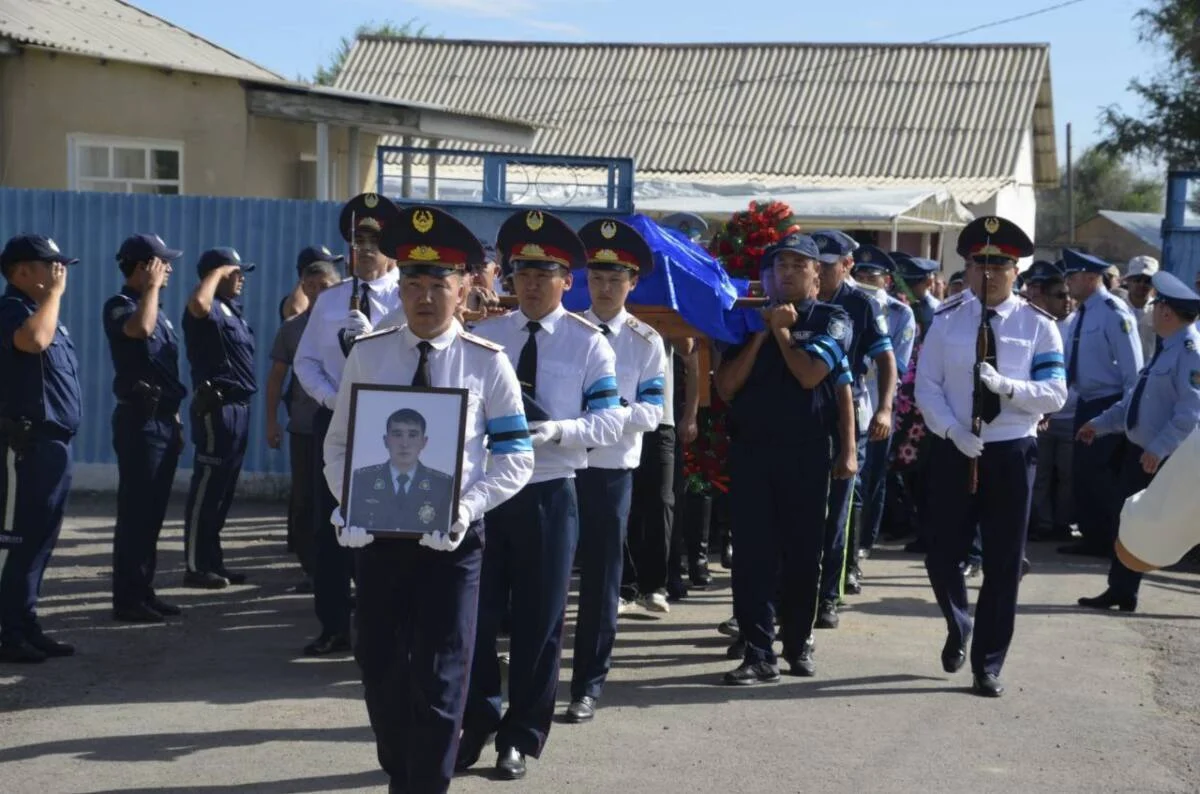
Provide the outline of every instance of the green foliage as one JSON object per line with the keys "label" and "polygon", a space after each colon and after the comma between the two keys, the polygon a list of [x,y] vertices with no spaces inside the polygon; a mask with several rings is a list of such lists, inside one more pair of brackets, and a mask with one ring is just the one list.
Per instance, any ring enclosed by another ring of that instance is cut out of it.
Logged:
{"label": "green foliage", "polygon": [[415,18],[398,25],[389,21],[381,23],[370,22],[361,24],[356,28],[353,36],[343,36],[336,51],[331,55],[327,64],[319,67],[313,76],[312,81],[315,85],[330,86],[334,84],[355,42],[361,37],[419,38],[428,36],[426,24],[418,25]]}
{"label": "green foliage", "polygon": [[[1133,212],[1161,212],[1163,208],[1163,179],[1140,177],[1120,156],[1103,147],[1093,147],[1079,156],[1074,165],[1075,219],[1076,224],[1090,220],[1100,209]],[[1060,173],[1060,188],[1039,191],[1037,201],[1038,209],[1036,239],[1040,245],[1049,245],[1069,232],[1065,167]]]}

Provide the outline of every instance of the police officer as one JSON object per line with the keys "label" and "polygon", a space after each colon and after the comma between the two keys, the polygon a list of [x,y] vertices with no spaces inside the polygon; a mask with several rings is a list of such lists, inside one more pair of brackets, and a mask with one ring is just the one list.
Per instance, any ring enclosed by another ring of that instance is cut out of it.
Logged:
{"label": "police officer", "polygon": [[[1120,486],[1111,499],[1118,516],[1125,499],[1147,488],[1163,464],[1200,423],[1200,333],[1195,324],[1200,314],[1200,295],[1171,273],[1159,270],[1151,278],[1158,297],[1152,306],[1154,329],[1162,344],[1142,370],[1133,391],[1116,404],[1081,427],[1078,436],[1083,444],[1092,444],[1098,436],[1123,432],[1128,442],[1123,450],[1118,481]],[[1100,609],[1116,607],[1121,611],[1135,612],[1142,575],[1123,565],[1119,551],[1109,570],[1107,590],[1095,598],[1079,598],[1079,605]]]}
{"label": "police officer", "polygon": [[[404,316],[399,291],[399,275],[383,235],[396,229],[401,212],[386,197],[369,193],[356,196],[343,206],[339,220],[340,235],[352,246],[351,277],[321,293],[315,303],[297,348],[292,370],[303,388],[320,405],[313,420],[314,449],[322,450],[349,349],[356,337],[369,332],[390,315],[402,325]],[[302,649],[306,655],[321,656],[350,650],[350,636],[352,556],[337,545],[334,528],[329,518],[338,500],[324,485],[323,462],[319,454],[312,457],[316,468],[313,479],[318,485],[313,501],[315,530],[313,584],[315,613],[321,626],[319,635]]]}
{"label": "police officer", "polygon": [[[915,343],[916,323],[913,309],[887,291],[887,280],[895,275],[896,265],[891,256],[874,246],[862,245],[854,253],[855,266],[852,272],[857,282],[881,307],[886,320],[896,362],[898,378],[902,378],[907,372]],[[891,439],[890,435],[884,438],[868,440],[863,470],[859,474],[862,481],[862,509],[860,538],[860,556],[868,556],[879,534],[885,500]],[[878,370],[873,360],[868,366],[866,382],[872,413],[879,400]]]}
{"label": "police officer", "polygon": [[[544,410],[550,418],[536,423],[527,409],[536,464],[531,481],[513,498],[488,514],[489,535],[484,554],[476,648],[458,766],[462,770],[476,763],[491,733],[496,733],[497,777],[516,780],[526,774],[526,756],[541,756],[553,718],[566,601],[578,530],[575,471],[586,466],[588,449],[610,446],[619,440],[631,409],[620,406],[613,352],[596,325],[562,308],[561,297],[571,284],[571,268],[585,265],[586,255],[579,237],[559,218],[537,210],[515,213],[499,229],[497,247],[511,265],[520,310],[480,323],[476,333],[502,346],[514,366],[524,394]],[[512,596],[507,713],[501,711],[501,676],[495,648],[501,617]]]}
{"label": "police officer", "polygon": [[846,350],[850,347],[851,319],[842,307],[817,302],[820,251],[812,238],[798,233],[787,236],[764,255],[761,267],[763,285],[771,302],[763,314],[767,328],[722,352],[715,382],[719,395],[729,404],[731,511],[737,556],[732,575],[734,610],[744,646],[743,663],[723,677],[726,684],[747,685],[780,680],[773,644],[775,633],[771,602],[778,585],[785,656],[794,675],[814,675],[812,632],[820,573],[826,498],[832,476],[848,482],[856,468],[853,403]]}
{"label": "police officer", "polygon": [[[592,306],[582,315],[598,327],[615,352],[617,385],[622,404],[629,406],[629,415],[618,443],[589,450],[586,467],[575,473],[579,511],[579,603],[574,645],[570,703],[565,714],[569,723],[592,720],[609,669],[616,632],[627,524],[631,505],[633,471],[641,462],[643,434],[658,429],[663,415],[666,355],[662,340],[654,329],[626,311],[625,301],[638,282],[653,269],[653,253],[638,231],[618,220],[605,218],[591,221],[578,231],[587,255],[587,283]],[[661,537],[658,550],[664,572],[670,537]],[[672,467],[667,467],[664,486],[673,487]]]}
{"label": "police officer", "polygon": [[916,257],[898,252],[892,252],[892,257],[896,265],[894,275],[898,276],[897,291],[903,292],[909,297],[918,331],[918,343],[923,340],[941,303],[933,294],[934,280],[940,266],[937,262],[924,258]]}
{"label": "police officer", "polygon": [[119,478],[113,546],[113,619],[131,622],[161,622],[164,616],[180,615],[180,608],[157,597],[153,588],[158,540],[171,494],[177,465],[183,446],[183,429],[178,410],[187,392],[179,377],[179,337],[160,306],[161,290],[167,286],[174,263],[183,252],[168,248],[158,235],[138,233],[124,240],[115,258],[126,283],[118,293],[107,300],[103,309],[103,323],[115,371],[113,390],[116,401],[112,419],[113,444],[117,457]]}
{"label": "police officer", "polygon": [[[821,263],[819,301],[840,305],[847,313],[852,323],[851,336],[847,352],[852,374],[856,421],[856,454],[860,471],[865,459],[867,441],[889,438],[892,428],[892,410],[897,384],[897,367],[886,320],[877,304],[865,293],[847,281],[854,259],[854,252],[846,236],[817,232],[812,236],[820,250]],[[822,567],[820,605],[816,624],[818,628],[835,629],[839,622],[837,608],[844,584],[851,593],[859,590],[856,566],[857,522],[851,520],[851,501],[862,504],[856,477],[833,482],[830,489]],[[879,402],[870,418],[865,378],[868,362],[874,362],[877,368],[879,393]]]}
{"label": "police officer", "polygon": [[965,271],[960,270],[952,274],[947,281],[946,292],[946,299],[957,295],[964,291],[967,287],[965,280]]}
{"label": "police officer", "polygon": [[0,302],[0,449],[4,464],[0,471],[0,636],[0,662],[35,663],[75,653],[72,646],[44,634],[35,612],[43,575],[59,534],[72,474],[71,440],[80,425],[81,397],[74,346],[66,329],[59,321],[61,299],[67,285],[67,267],[79,261],[63,254],[52,238],[24,233],[9,240],[0,254],[0,272],[8,283]]}
{"label": "police officer", "polygon": [[[1075,416],[1075,431],[1115,404],[1133,388],[1144,362],[1135,319],[1123,302],[1115,298],[1103,285],[1103,277],[1109,265],[1096,257],[1068,248],[1061,253],[1068,286],[1077,307],[1070,340],[1065,340],[1068,386],[1078,394]],[[1078,442],[1074,449],[1073,474],[1077,521],[1082,538],[1078,543],[1060,547],[1059,552],[1107,557],[1112,553],[1111,540],[1116,537],[1120,512],[1107,500],[1087,498],[1090,493],[1117,493],[1118,483],[1112,465],[1122,439],[1114,434],[1089,445]]]}
{"label": "police officer", "polygon": [[192,441],[195,447],[193,473],[185,511],[185,586],[212,589],[245,583],[246,575],[226,568],[219,539],[236,489],[248,440],[251,396],[257,391],[254,359],[255,334],[243,315],[241,296],[246,275],[256,269],[254,264],[243,263],[239,253],[230,246],[206,250],[196,264],[200,282],[189,298],[182,323],[193,391],[190,412]]}
{"label": "police officer", "polygon": [[[1012,293],[1019,258],[1032,254],[1033,244],[1019,227],[1002,217],[978,217],[962,230],[957,251],[968,263],[969,290],[943,304],[926,339],[917,369],[915,396],[929,429],[937,438],[931,450],[931,481],[938,483],[938,495],[928,506],[932,537],[926,563],[929,579],[949,630],[941,656],[944,671],[953,673],[963,667],[972,627],[968,613],[967,590],[961,567],[978,528],[982,532],[983,578],[978,600],[971,653],[974,693],[997,698],[1004,692],[999,677],[1012,637],[1036,458],[1036,428],[1042,416],[1060,409],[1067,398],[1061,339],[1053,317]],[[981,333],[986,339],[986,354],[981,362],[977,355]],[[982,421],[980,432],[972,432],[975,418]],[[986,307],[987,324],[980,324]]]}
{"label": "police officer", "polygon": [[533,454],[515,372],[498,345],[463,331],[453,316],[467,289],[465,269],[483,257],[478,241],[461,223],[437,208],[406,207],[385,235],[399,265],[401,298],[409,321],[405,327],[386,329],[359,337],[346,362],[324,448],[325,475],[330,491],[341,496],[353,383],[465,389],[469,392],[458,508],[449,532],[435,530],[417,539],[375,537],[359,527],[337,528],[337,543],[355,549],[358,593],[355,654],[362,673],[364,692],[380,765],[391,776],[391,792],[446,792],[453,774],[475,635],[484,542],[483,515],[517,493],[533,473]]}

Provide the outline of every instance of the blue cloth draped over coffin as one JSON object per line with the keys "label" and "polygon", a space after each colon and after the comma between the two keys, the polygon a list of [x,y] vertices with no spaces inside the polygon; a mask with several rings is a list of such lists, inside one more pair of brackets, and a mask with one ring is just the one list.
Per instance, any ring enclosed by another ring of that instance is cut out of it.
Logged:
{"label": "blue cloth draped over coffin", "polygon": [[[749,333],[764,329],[764,324],[757,309],[733,307],[736,299],[749,296],[749,280],[731,279],[716,259],[700,246],[673,229],[664,228],[644,215],[636,214],[621,219],[633,226],[644,238],[654,253],[655,267],[649,275],[641,279],[627,300],[631,304],[666,307],[674,310],[693,327],[710,338],[732,344],[738,343]],[[563,305],[570,311],[582,311],[590,306],[585,272],[577,272],[572,288],[564,296]]]}

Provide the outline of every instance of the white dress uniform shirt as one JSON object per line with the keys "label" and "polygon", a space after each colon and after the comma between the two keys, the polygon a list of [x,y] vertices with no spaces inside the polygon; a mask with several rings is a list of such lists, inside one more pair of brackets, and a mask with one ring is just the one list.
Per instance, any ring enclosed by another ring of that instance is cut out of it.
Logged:
{"label": "white dress uniform shirt", "polygon": [[[981,436],[984,443],[1004,441],[1036,436],[1036,428],[1043,415],[1052,414],[1062,408],[1067,397],[1062,339],[1053,317],[1016,296],[1010,295],[994,309],[996,316],[991,322],[996,342],[996,370],[1013,382],[1013,394],[1000,396],[1000,413],[993,422],[983,424]],[[915,397],[929,430],[944,439],[951,427],[958,424],[969,431],[971,425],[976,355],[976,334],[979,327],[982,307],[978,299],[968,290],[957,300],[948,300],[937,312],[922,349],[915,381]]]}
{"label": "white dress uniform shirt", "polygon": [[[314,400],[332,410],[347,358],[341,347],[340,332],[342,325],[349,313],[350,298],[354,287],[354,279],[347,279],[321,293],[313,307],[310,318],[298,345],[293,364],[294,374],[304,389]],[[370,281],[359,280],[360,290],[365,283],[369,291],[368,298],[371,309],[370,320],[375,328],[387,317],[392,316],[404,323],[404,313],[400,302],[398,269],[393,268],[380,278]]]}
{"label": "white dress uniform shirt", "polygon": [[663,418],[667,359],[662,339],[652,327],[622,309],[611,321],[604,323],[589,309],[583,313],[585,318],[601,328],[616,357],[617,384],[620,397],[630,410],[622,435],[615,445],[592,449],[587,456],[587,467],[631,470],[637,468],[641,460],[642,433],[656,430]]}
{"label": "white dress uniform shirt", "polygon": [[[561,305],[538,321],[542,329],[537,333],[537,366],[534,398],[561,427],[562,435],[557,442],[546,443],[537,449],[532,483],[574,477],[575,471],[587,467],[587,449],[612,445],[620,439],[629,410],[620,406],[617,389],[614,352],[596,327],[580,316],[567,312]],[[521,351],[529,336],[526,326],[530,320],[521,310],[486,320],[477,326],[475,333],[502,346],[513,367],[517,366]]]}
{"label": "white dress uniform shirt", "polygon": [[[458,519],[467,524],[482,518],[484,514],[516,494],[527,483],[533,471],[534,457],[524,414],[522,397],[514,370],[498,345],[465,333],[456,322],[443,335],[429,341],[432,347],[428,357],[432,388],[460,388],[468,390],[463,462]],[[410,385],[420,356],[417,345],[421,340],[404,327],[360,336],[347,358],[324,448],[325,476],[332,493],[341,498],[345,467],[351,391],[352,384]],[[485,438],[492,453],[488,461]]]}

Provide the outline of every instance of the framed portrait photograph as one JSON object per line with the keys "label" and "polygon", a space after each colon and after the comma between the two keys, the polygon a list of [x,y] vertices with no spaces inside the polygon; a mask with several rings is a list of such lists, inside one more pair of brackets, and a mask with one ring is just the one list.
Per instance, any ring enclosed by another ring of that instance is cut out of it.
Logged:
{"label": "framed portrait photograph", "polygon": [[468,395],[467,390],[357,384],[352,384],[342,504],[346,506],[346,526],[360,527],[380,536],[416,537],[432,531],[449,531],[457,515],[463,456]]}

